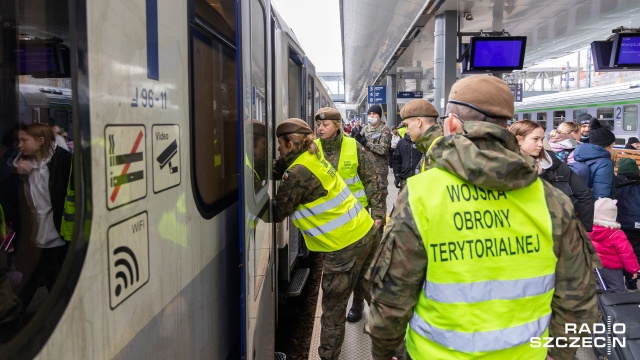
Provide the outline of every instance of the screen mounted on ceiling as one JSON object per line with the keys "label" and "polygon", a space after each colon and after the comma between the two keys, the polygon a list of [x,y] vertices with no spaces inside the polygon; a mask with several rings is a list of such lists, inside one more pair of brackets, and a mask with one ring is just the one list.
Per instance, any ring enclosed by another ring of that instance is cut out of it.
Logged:
{"label": "screen mounted on ceiling", "polygon": [[619,70],[626,68],[640,68],[640,33],[619,33],[614,36],[613,43],[612,52],[610,60],[610,66]]}
{"label": "screen mounted on ceiling", "polygon": [[469,57],[468,70],[503,71],[509,71],[523,69],[524,56],[526,47],[526,36],[516,36],[514,37],[472,37],[470,44],[470,53]]}

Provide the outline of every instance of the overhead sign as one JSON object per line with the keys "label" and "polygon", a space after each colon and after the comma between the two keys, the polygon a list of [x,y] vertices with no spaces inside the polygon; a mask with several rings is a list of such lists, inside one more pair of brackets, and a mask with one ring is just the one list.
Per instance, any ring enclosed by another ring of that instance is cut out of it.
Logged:
{"label": "overhead sign", "polygon": [[154,193],[157,193],[180,184],[181,173],[180,154],[179,129],[179,125],[154,125],[152,128],[152,142],[153,164],[153,187]]}
{"label": "overhead sign", "polygon": [[108,245],[110,304],[111,310],[115,308],[145,284],[149,281],[149,253],[148,214],[144,212],[110,227],[107,235]]}
{"label": "overhead sign", "polygon": [[118,125],[116,126],[106,126],[105,131],[106,162],[107,204],[108,209],[113,209],[145,197],[147,192],[146,169],[146,131],[143,125]]}
{"label": "overhead sign", "polygon": [[398,66],[397,71],[398,76],[402,79],[422,79],[424,76],[423,72],[423,68],[419,67],[399,67]]}
{"label": "overhead sign", "polygon": [[397,98],[400,99],[422,99],[423,97],[423,91],[403,91],[401,92],[397,92]]}
{"label": "overhead sign", "polygon": [[368,86],[368,103],[371,104],[383,104],[387,102],[386,99],[386,86]]}
{"label": "overhead sign", "polygon": [[514,102],[522,102],[523,89],[523,85],[521,84],[510,84],[508,85],[512,92],[514,97]]}

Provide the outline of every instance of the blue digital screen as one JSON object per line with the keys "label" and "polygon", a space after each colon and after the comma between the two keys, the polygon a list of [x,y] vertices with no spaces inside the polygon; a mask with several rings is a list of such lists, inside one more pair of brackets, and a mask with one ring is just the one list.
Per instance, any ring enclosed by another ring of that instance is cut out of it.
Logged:
{"label": "blue digital screen", "polygon": [[640,36],[626,36],[622,35],[620,41],[621,41],[617,56],[617,64],[621,66],[626,65],[636,65],[640,64]]}
{"label": "blue digital screen", "polygon": [[55,47],[48,44],[40,44],[36,45],[23,46],[17,53],[18,74],[24,75],[36,73],[56,73],[57,70],[56,55]]}
{"label": "blue digital screen", "polygon": [[523,65],[525,47],[526,45],[526,37],[489,37],[483,38],[477,37],[472,39],[471,60],[470,69],[521,69]]}

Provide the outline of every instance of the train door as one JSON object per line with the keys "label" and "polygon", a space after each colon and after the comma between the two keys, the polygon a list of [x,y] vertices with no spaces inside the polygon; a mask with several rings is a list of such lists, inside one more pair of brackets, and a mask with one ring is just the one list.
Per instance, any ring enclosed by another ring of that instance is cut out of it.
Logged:
{"label": "train door", "polygon": [[242,227],[243,234],[244,290],[244,321],[246,340],[244,348],[244,359],[273,358],[275,351],[275,261],[273,227],[271,220],[270,200],[272,193],[270,170],[272,161],[270,148],[274,147],[273,138],[268,135],[273,133],[270,103],[271,97],[269,55],[269,21],[269,3],[261,0],[252,0],[242,5],[242,69],[243,103],[242,126],[244,159],[242,169],[243,188],[242,195],[243,212]]}

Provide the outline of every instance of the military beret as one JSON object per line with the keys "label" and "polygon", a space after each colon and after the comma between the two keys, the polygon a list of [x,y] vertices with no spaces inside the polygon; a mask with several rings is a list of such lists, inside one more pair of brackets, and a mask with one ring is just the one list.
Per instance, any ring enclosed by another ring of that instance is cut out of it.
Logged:
{"label": "military beret", "polygon": [[291,118],[286,120],[279,124],[276,130],[276,136],[279,137],[288,134],[292,133],[307,134],[313,134],[313,132],[305,121],[301,119],[297,118]]}
{"label": "military beret", "polygon": [[315,119],[316,121],[321,120],[329,120],[340,121],[341,119],[341,115],[339,111],[333,108],[329,107],[325,107],[320,109],[319,109],[315,115]]}
{"label": "military beret", "polygon": [[439,114],[435,108],[429,101],[422,99],[416,99],[407,103],[402,109],[400,113],[402,119],[413,117],[431,117],[438,118]]}
{"label": "military beret", "polygon": [[512,92],[506,83],[497,77],[491,76],[476,75],[464,78],[454,83],[451,89],[448,100],[449,102],[471,108],[489,117],[496,118],[503,118],[512,119],[514,111],[514,100]]}
{"label": "military beret", "polygon": [[261,136],[265,137],[266,135],[266,127],[264,123],[259,121],[259,120],[254,119],[253,121],[252,119],[252,127],[253,135],[256,136]]}

